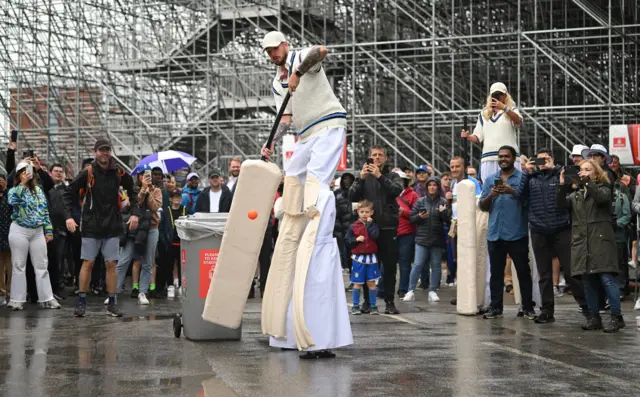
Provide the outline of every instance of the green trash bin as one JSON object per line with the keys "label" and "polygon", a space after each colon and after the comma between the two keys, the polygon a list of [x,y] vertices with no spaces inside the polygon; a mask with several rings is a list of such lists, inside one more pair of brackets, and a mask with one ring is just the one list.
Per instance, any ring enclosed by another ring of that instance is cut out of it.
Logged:
{"label": "green trash bin", "polygon": [[185,217],[180,217],[175,223],[181,242],[182,298],[182,314],[174,319],[174,332],[178,338],[180,334],[179,329],[180,325],[186,338],[192,340],[241,340],[242,325],[235,329],[228,328],[208,322],[202,319],[202,315],[212,275],[215,268],[228,213],[199,213]]}

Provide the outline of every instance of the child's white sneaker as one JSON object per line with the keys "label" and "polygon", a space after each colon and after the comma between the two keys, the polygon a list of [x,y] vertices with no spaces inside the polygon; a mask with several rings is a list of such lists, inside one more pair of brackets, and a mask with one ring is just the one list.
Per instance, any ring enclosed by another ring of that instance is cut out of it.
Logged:
{"label": "child's white sneaker", "polygon": [[410,302],[415,300],[415,295],[413,291],[408,291],[402,300],[404,302]]}
{"label": "child's white sneaker", "polygon": [[439,302],[440,300],[436,292],[432,291],[430,291],[428,295],[428,300],[431,302]]}

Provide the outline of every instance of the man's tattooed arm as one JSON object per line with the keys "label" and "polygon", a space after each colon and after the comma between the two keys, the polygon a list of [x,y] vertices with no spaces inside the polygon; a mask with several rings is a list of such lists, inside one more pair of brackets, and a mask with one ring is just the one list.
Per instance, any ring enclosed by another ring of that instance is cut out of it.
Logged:
{"label": "man's tattooed arm", "polygon": [[323,46],[313,46],[308,52],[305,58],[298,67],[297,70],[304,74],[315,65],[323,60],[327,54],[328,50]]}
{"label": "man's tattooed arm", "polygon": [[289,129],[289,123],[287,122],[282,122],[278,125],[273,141],[274,144],[280,141],[281,138],[286,134]]}

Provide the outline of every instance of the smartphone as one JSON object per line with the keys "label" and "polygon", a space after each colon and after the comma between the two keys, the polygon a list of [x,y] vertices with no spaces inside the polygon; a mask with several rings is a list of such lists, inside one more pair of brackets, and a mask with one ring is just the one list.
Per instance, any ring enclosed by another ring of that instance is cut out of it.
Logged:
{"label": "smartphone", "polygon": [[535,158],[534,161],[536,166],[541,166],[545,164],[546,163],[546,159],[544,158]]}
{"label": "smartphone", "polygon": [[23,158],[34,158],[35,156],[35,154],[33,150],[29,150],[24,152],[23,153]]}
{"label": "smartphone", "polygon": [[495,93],[491,94],[491,98],[496,100],[499,101],[500,99],[501,93],[499,92],[493,92]]}
{"label": "smartphone", "polygon": [[568,165],[564,167],[565,173],[567,175],[578,175],[578,174],[580,170],[580,166],[576,165]]}
{"label": "smartphone", "polygon": [[501,179],[497,179],[494,184],[494,186],[502,186],[504,185],[504,181]]}
{"label": "smartphone", "polygon": [[152,175],[152,174],[151,170],[145,170],[144,173],[144,178],[151,179]]}
{"label": "smartphone", "polygon": [[28,166],[27,164],[26,171],[27,173],[33,176],[33,167],[30,163]]}
{"label": "smartphone", "polygon": [[17,142],[18,136],[18,130],[14,129],[11,132],[11,136],[10,138],[11,142]]}
{"label": "smartphone", "polygon": [[368,165],[372,165],[374,162],[372,158],[367,158],[366,164],[367,163]]}

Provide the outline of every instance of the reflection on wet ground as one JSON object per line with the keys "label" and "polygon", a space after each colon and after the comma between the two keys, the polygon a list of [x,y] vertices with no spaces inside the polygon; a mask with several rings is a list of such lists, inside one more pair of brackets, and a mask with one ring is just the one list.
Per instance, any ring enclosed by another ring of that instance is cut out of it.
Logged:
{"label": "reflection on wet ground", "polygon": [[0,311],[0,396],[15,397],[66,396],[187,396],[208,397],[257,396],[261,397],[316,396],[445,396],[640,395],[640,335],[635,326],[635,316],[628,302],[624,306],[628,327],[618,334],[588,333],[579,329],[581,317],[570,297],[561,298],[557,303],[556,323],[541,326],[517,316],[513,306],[507,308],[504,319],[491,321],[475,317],[456,316],[448,300],[454,296],[454,289],[443,289],[440,303],[428,304],[424,295],[418,292],[418,301],[409,305],[398,303],[402,316],[358,316],[352,318],[356,345],[340,351],[334,361],[300,361],[297,352],[269,349],[266,338],[260,334],[259,301],[250,302],[244,319],[243,340],[239,342],[194,342],[173,337],[172,318],[180,309],[179,301],[157,301],[143,308],[128,300],[121,304],[127,315],[119,320],[107,317],[99,300],[90,301],[88,317],[81,319],[72,318],[73,302],[67,299],[61,311],[41,311],[34,306],[23,312]]}

